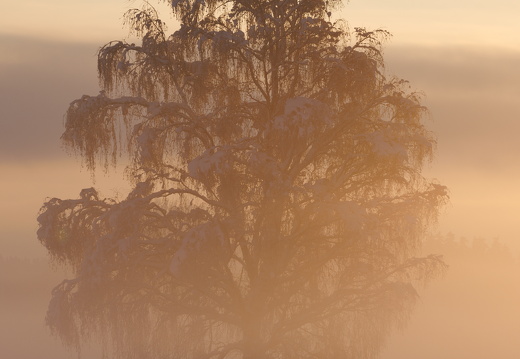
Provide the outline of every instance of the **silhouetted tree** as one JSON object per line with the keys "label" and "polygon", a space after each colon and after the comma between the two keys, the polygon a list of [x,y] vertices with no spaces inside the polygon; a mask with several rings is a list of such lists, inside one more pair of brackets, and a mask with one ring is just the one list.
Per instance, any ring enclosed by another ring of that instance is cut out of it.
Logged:
{"label": "silhouetted tree", "polygon": [[128,11],[125,22],[142,40],[141,46],[117,40],[99,50],[98,67],[102,90],[98,96],[85,96],[71,103],[66,116],[64,143],[81,154],[90,170],[98,163],[108,167],[123,153],[128,153],[133,190],[121,201],[101,197],[93,188],[82,190],[78,199],[64,200],[54,198],[45,203],[40,212],[38,236],[54,260],[71,267],[76,276],[54,288],[47,318],[50,328],[73,348],[86,338],[100,334],[107,352],[121,358],[374,358],[387,330],[404,318],[416,295],[412,283],[426,277],[442,264],[438,257],[414,258],[424,229],[446,197],[446,188],[422,178],[421,167],[431,157],[434,140],[421,122],[426,113],[417,94],[408,92],[405,81],[384,77],[381,42],[388,34],[384,31],[348,30],[342,21],[331,23],[329,0],[174,0],[170,8],[180,21],[180,28],[168,37],[156,11],[149,5]]}

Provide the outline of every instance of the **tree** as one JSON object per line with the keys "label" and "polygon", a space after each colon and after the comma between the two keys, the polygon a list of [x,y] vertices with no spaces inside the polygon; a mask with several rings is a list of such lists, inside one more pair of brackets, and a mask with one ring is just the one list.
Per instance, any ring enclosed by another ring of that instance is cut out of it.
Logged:
{"label": "tree", "polygon": [[421,170],[432,154],[434,139],[422,123],[427,113],[418,94],[410,91],[405,81],[384,76],[381,43],[388,35],[385,31],[349,30],[342,21],[330,22],[330,7],[339,3],[320,0],[174,0],[170,6],[181,27],[168,37],[156,11],[149,5],[126,12],[126,23],[142,40],[141,46],[121,41],[110,42],[99,50],[98,67],[102,90],[98,96],[84,96],[72,102],[67,112],[63,142],[82,156],[90,170],[100,163],[107,169],[126,153],[133,189],[123,201],[103,197],[93,188],[81,190],[78,200],[49,199],[40,210],[38,237],[56,262],[71,267],[75,276],[54,288],[46,323],[69,345],[78,349],[85,338],[100,335],[106,352],[118,358],[374,358],[387,332],[405,318],[416,296],[413,286],[443,266],[439,257],[414,258],[424,230],[446,198],[446,188],[422,177]]}

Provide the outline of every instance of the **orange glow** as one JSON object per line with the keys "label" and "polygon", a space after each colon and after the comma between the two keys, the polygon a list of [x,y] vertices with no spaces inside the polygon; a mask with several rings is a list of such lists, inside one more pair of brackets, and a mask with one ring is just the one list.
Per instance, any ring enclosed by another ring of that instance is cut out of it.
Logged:
{"label": "orange glow", "polygon": [[[389,339],[380,359],[517,359],[520,355],[517,336],[520,331],[520,265],[518,261],[520,250],[520,145],[520,91],[520,2],[509,0],[478,2],[468,0],[425,2],[406,0],[350,0],[340,12],[350,27],[384,28],[394,34],[384,52],[388,76],[396,75],[410,81],[412,89],[422,90],[433,121],[426,124],[437,136],[437,156],[426,171],[426,177],[435,177],[449,188],[451,200],[433,233],[455,233],[452,244],[429,243],[426,253],[445,254],[450,270],[418,293],[421,299],[407,326]],[[43,323],[51,288],[66,276],[63,272],[52,272],[45,258],[46,252],[36,238],[36,215],[47,197],[76,198],[81,189],[94,186],[90,173],[73,157],[68,157],[58,148],[64,114],[70,101],[84,94],[97,95],[95,51],[108,41],[127,37],[128,31],[122,26],[122,13],[130,7],[140,7],[141,1],[23,0],[7,2],[0,13],[0,180],[0,318],[6,318],[0,326],[0,357],[25,359],[39,356],[66,359],[76,354],[67,352],[51,337]],[[124,197],[129,188],[119,170],[107,177],[98,171],[95,185],[103,195]],[[508,249],[497,257],[492,250],[495,237]],[[31,347],[27,346],[27,336],[36,338]]]}

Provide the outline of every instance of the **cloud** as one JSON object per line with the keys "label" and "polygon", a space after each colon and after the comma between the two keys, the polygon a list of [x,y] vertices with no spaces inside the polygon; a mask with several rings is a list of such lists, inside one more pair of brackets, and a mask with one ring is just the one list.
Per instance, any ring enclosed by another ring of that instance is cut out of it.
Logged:
{"label": "cloud", "polygon": [[434,121],[430,127],[438,135],[440,160],[457,168],[470,168],[485,171],[507,170],[513,167],[520,171],[517,159],[520,155],[520,149],[517,144],[520,131],[520,90],[518,86],[520,82],[520,52],[502,49],[482,48],[397,46],[388,48],[387,55],[388,71],[410,81],[412,88],[423,91],[426,95],[425,102],[431,111]]}
{"label": "cloud", "polygon": [[64,114],[70,102],[85,93],[95,94],[97,90],[96,66],[96,51],[99,45],[55,42],[16,36],[0,35],[0,115],[1,121],[0,142],[0,159],[9,161],[30,160],[63,156],[59,140],[62,130]]}
{"label": "cloud", "polygon": [[[516,85],[520,80],[520,70],[518,66],[520,59],[520,52],[499,48],[457,47],[451,46],[442,47],[428,46],[390,46],[386,53],[392,72],[405,73],[407,79],[413,79],[428,90],[435,91],[437,96],[467,95],[472,97],[491,93],[502,96],[510,96],[513,91],[519,91]],[[463,89],[465,94],[460,94]]]}
{"label": "cloud", "polygon": [[[418,89],[426,94],[425,102],[431,110],[434,120],[430,127],[439,137],[439,156],[444,157],[451,154],[449,161],[457,166],[489,167],[511,165],[514,157],[518,158],[517,134],[520,129],[520,106],[518,102],[520,77],[520,53],[509,50],[461,47],[409,46],[400,45],[388,47],[385,53],[387,62],[387,72],[409,80],[413,89]],[[56,42],[24,37],[0,35],[0,116],[2,120],[2,130],[0,134],[0,158],[6,160],[37,159],[64,156],[59,139],[63,129],[63,116],[70,102],[84,94],[96,94],[98,90],[96,70],[96,53],[101,44]]]}

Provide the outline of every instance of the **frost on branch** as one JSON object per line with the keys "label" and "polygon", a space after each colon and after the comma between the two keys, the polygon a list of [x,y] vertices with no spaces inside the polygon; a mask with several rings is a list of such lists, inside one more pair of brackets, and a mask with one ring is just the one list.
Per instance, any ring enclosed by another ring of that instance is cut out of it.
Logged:
{"label": "frost on branch", "polygon": [[242,358],[246,359],[335,358],[375,358],[390,330],[404,323],[417,297],[415,287],[435,275],[445,266],[439,256],[418,257],[423,234],[435,220],[439,209],[448,197],[446,188],[422,176],[422,168],[432,157],[436,140],[423,124],[428,115],[419,95],[410,91],[407,82],[385,76],[381,45],[389,33],[358,28],[350,33],[342,22],[331,22],[328,12],[340,2],[315,0],[261,1],[180,0],[170,2],[172,14],[180,20],[180,27],[169,35],[155,10],[148,3],[127,13],[124,21],[141,40],[139,45],[117,40],[100,48],[98,66],[102,90],[98,96],[84,96],[72,102],[66,116],[64,143],[83,158],[90,170],[99,164],[107,168],[125,158],[133,188],[124,200],[104,199],[94,188],[81,191],[78,199],[49,199],[40,210],[38,237],[56,262],[72,267],[73,277],[55,288],[46,321],[53,331],[77,351],[87,338],[101,338],[107,358]]}

